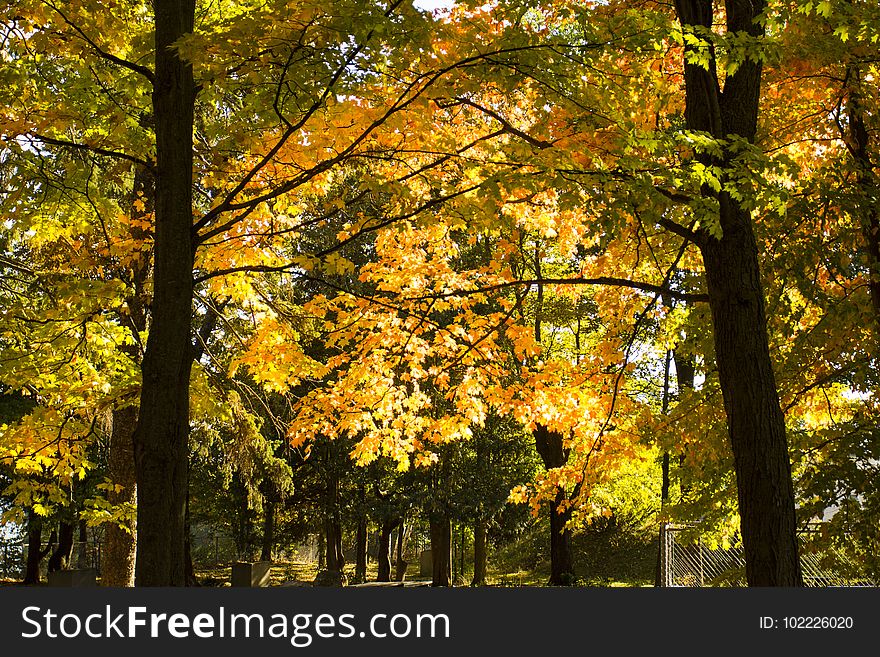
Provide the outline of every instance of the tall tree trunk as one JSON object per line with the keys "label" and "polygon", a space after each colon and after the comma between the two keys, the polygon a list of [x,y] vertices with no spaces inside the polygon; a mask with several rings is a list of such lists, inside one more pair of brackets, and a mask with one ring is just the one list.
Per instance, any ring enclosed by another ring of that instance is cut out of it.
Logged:
{"label": "tall tree trunk", "polygon": [[155,32],[155,78],[153,94],[153,109],[156,137],[156,194],[152,320],[142,366],[143,379],[138,424],[134,434],[135,456],[138,484],[136,585],[141,586],[183,586],[185,582],[185,506],[188,478],[189,382],[193,356],[191,337],[193,287],[192,173],[193,163],[192,139],[195,92],[192,67],[178,58],[172,44],[193,29],[196,0],[154,0]]}
{"label": "tall tree trunk", "polygon": [[471,586],[486,586],[487,564],[487,524],[485,519],[481,517],[474,524],[473,528],[474,536],[474,571]]}
{"label": "tall tree trunk", "polygon": [[[663,450],[661,466],[661,493],[660,497],[661,507],[661,517],[665,516],[664,511],[670,496],[670,455],[668,450]],[[673,356],[671,350],[667,350],[665,355],[664,378],[661,413],[665,416],[668,412],[670,396],[670,367]],[[662,587],[662,555],[663,545],[659,537],[662,531],[662,527],[658,532],[658,548],[655,572],[655,587]],[[665,517],[662,517],[662,522],[666,522]]]}
{"label": "tall tree trunk", "polygon": [[432,562],[432,586],[439,587],[447,587],[451,585],[451,577],[452,557],[451,553],[452,541],[451,521],[448,514],[434,511],[429,516]]}
{"label": "tall tree trunk", "polygon": [[[703,257],[714,332],[716,359],[735,467],[747,580],[750,586],[801,586],[802,580],[797,547],[794,497],[785,427],[769,352],[764,300],[757,249],[750,213],[725,191],[717,193],[706,187],[702,193],[718,201],[721,239],[701,230],[699,242]],[[762,65],[747,58],[727,79],[722,93],[717,75],[712,49],[708,67],[685,63],[686,121],[688,129],[705,131],[720,139],[733,135],[753,141],[756,131]],[[766,6],[764,0],[729,0],[725,3],[728,32],[763,36],[763,28],[755,21]],[[713,19],[713,0],[675,0],[681,25],[711,30]],[[730,155],[716,160],[704,154],[696,156],[703,162],[724,167],[730,164]]]}
{"label": "tall tree trunk", "polygon": [[[109,478],[116,487],[108,491],[108,502],[113,506],[134,505],[136,501],[136,478],[132,437],[137,420],[138,410],[136,405],[114,409],[112,413],[112,424],[109,449]],[[134,585],[136,548],[136,526],[133,518],[127,526],[121,526],[116,523],[106,523],[104,530],[104,541],[101,568],[101,577],[102,585],[112,587],[130,587]]]}
{"label": "tall tree trunk", "polygon": [[[549,503],[551,540],[550,552],[551,562],[551,572],[549,584],[553,586],[569,586],[575,583],[576,579],[571,538],[571,531],[567,524],[571,518],[571,510],[568,506],[568,496],[564,490],[558,489],[555,498]],[[547,469],[560,467],[568,463],[569,449],[564,447],[562,434],[549,430],[545,425],[538,425],[533,432],[538,453]]]}
{"label": "tall tree trunk", "polygon": [[393,531],[401,524],[401,519],[398,517],[385,520],[380,528],[377,566],[378,564],[377,582],[391,582],[391,536]]}
{"label": "tall tree trunk", "polygon": [[59,523],[58,538],[58,543],[54,551],[50,557],[47,566],[48,572],[54,572],[68,568],[73,547],[76,524],[71,521],[63,520]]}
{"label": "tall tree trunk", "polygon": [[263,524],[262,545],[260,557],[260,561],[267,561],[271,562],[273,559],[273,551],[275,540],[275,523],[276,505],[275,501],[266,496],[263,505],[264,513]]}

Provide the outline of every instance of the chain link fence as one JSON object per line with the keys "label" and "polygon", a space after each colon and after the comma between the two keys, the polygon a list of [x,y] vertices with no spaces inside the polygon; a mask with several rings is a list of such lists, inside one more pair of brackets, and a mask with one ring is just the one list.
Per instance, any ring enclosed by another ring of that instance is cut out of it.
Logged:
{"label": "chain link fence", "polygon": [[[695,541],[685,537],[692,535],[694,528],[663,523],[660,529],[660,585],[666,587],[700,587],[715,586],[746,587],[745,560],[742,547],[711,548],[698,536]],[[877,582],[870,577],[852,575],[860,569],[843,555],[817,550],[809,541],[818,530],[811,526],[799,533],[802,572],[805,586],[814,587],[832,587],[877,586]]]}

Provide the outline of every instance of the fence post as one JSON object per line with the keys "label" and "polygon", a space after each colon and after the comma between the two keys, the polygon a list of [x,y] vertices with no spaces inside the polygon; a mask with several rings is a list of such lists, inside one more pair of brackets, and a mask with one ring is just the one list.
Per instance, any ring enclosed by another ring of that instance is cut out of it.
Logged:
{"label": "fence post", "polygon": [[702,538],[700,535],[698,538],[699,562],[699,577],[700,587],[705,587],[704,574],[704,555],[702,542]]}
{"label": "fence post", "polygon": [[670,585],[669,570],[670,565],[669,562],[668,537],[668,527],[666,522],[662,522],[660,525],[659,539],[660,545],[660,573],[661,571],[660,584],[661,587],[667,587]]}

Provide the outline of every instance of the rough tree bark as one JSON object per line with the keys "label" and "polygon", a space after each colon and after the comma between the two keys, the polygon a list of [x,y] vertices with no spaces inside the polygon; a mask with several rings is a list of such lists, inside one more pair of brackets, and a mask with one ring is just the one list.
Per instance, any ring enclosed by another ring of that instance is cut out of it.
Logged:
{"label": "rough tree bark", "polygon": [[[701,230],[699,235],[713,325],[717,366],[734,460],[747,580],[750,586],[801,586],[802,580],[797,547],[795,505],[785,427],[769,352],[764,299],[756,242],[750,213],[725,191],[716,193],[707,187],[702,192],[718,202],[721,239]],[[686,98],[685,118],[688,129],[707,132],[721,140],[733,135],[753,142],[756,133],[762,64],[747,59],[734,73],[727,76],[722,92],[715,67],[714,52],[710,51],[709,67],[686,63],[684,67]],[[763,29],[756,20],[767,4],[762,0],[726,0],[725,5],[728,32],[761,37]],[[675,0],[677,13],[682,26],[702,28],[701,37],[713,26],[713,0]],[[730,165],[731,155],[715,158],[703,154],[696,157],[705,163],[724,167]]]}
{"label": "rough tree bark", "polygon": [[[109,476],[114,485],[122,487],[118,490],[112,488],[108,493],[108,501],[115,506],[136,503],[136,479],[132,435],[137,422],[138,410],[136,406],[113,409],[109,453]],[[135,573],[136,539],[136,526],[133,521],[127,529],[115,523],[109,523],[105,526],[101,576],[102,585],[112,587],[130,587],[134,585]]]}
{"label": "rough tree bark", "polygon": [[156,137],[156,192],[152,321],[142,366],[143,380],[138,423],[133,435],[138,489],[136,586],[185,586],[185,505],[188,481],[189,384],[193,355],[191,339],[193,285],[192,174],[193,156],[192,143],[195,88],[191,66],[178,58],[172,44],[194,28],[195,0],[154,0],[155,34],[155,80],[153,94],[153,113]]}

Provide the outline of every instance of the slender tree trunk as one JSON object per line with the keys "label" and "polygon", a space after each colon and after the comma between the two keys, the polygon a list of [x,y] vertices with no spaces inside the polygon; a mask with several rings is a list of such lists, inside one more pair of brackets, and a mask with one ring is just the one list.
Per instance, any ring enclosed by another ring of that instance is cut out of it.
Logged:
{"label": "slender tree trunk", "polygon": [[267,561],[271,562],[273,559],[273,551],[275,539],[275,521],[276,505],[275,501],[266,496],[263,505],[264,512],[263,525],[262,546],[260,558],[261,561]]}
{"label": "slender tree trunk", "polygon": [[195,572],[192,554],[191,516],[190,513],[190,496],[188,487],[186,496],[185,507],[184,536],[185,580],[185,586],[190,587],[197,587],[201,585]]}
{"label": "slender tree trunk", "polygon": [[486,586],[487,564],[487,524],[484,518],[480,517],[474,524],[473,528],[474,536],[474,571],[471,586]]}
{"label": "slender tree trunk", "polygon": [[[693,355],[685,355],[679,350],[674,350],[673,355],[676,371],[676,377],[678,393],[680,397],[684,392],[693,390],[695,386],[696,367],[695,360]],[[686,497],[689,493],[691,489],[689,484],[680,481],[680,493],[682,497]],[[682,449],[678,457],[678,466],[681,468],[684,464],[686,457],[686,449]]]}
{"label": "slender tree trunk", "polygon": [[402,583],[405,579],[408,565],[404,558],[404,554],[409,533],[407,524],[402,521],[398,530],[396,546],[395,575],[395,580]]}
{"label": "slender tree trunk", "polygon": [[432,587],[447,587],[451,585],[451,577],[452,557],[451,553],[452,541],[451,520],[447,514],[439,512],[432,512],[429,517],[432,561]]}
{"label": "slender tree trunk", "polygon": [[[661,516],[665,517],[664,511],[669,499],[670,493],[670,458],[669,451],[665,450],[662,455],[661,472]],[[671,350],[667,350],[665,356],[664,381],[661,412],[664,416],[668,413],[670,396],[670,367],[673,356]],[[659,540],[660,532],[658,532],[658,548],[655,572],[655,587],[660,587],[662,584],[662,574],[661,570],[662,562],[662,541]],[[667,521],[663,517],[662,522]]]}
{"label": "slender tree trunk", "polygon": [[152,320],[142,366],[143,380],[138,424],[134,434],[135,456],[138,485],[138,531],[136,581],[137,586],[182,586],[186,583],[185,562],[185,505],[188,480],[189,383],[193,354],[191,335],[193,284],[192,176],[193,160],[192,138],[195,91],[192,67],[178,58],[172,44],[193,29],[196,0],[154,0],[155,32],[155,80],[153,94],[153,109],[156,137],[156,194]]}
{"label": "slender tree trunk", "polygon": [[[134,505],[136,501],[136,478],[132,437],[137,420],[138,410],[136,405],[114,409],[112,415],[112,425],[109,450],[109,478],[117,488],[109,489],[108,500],[113,506]],[[136,548],[136,526],[133,518],[127,527],[114,523],[107,523],[104,528],[104,541],[101,568],[101,580],[103,586],[116,587],[130,587],[134,585]]]}
{"label": "slender tree trunk", "polygon": [[366,581],[367,575],[368,539],[368,528],[367,519],[363,516],[358,522],[356,533],[356,542],[355,583],[362,583]]}
{"label": "slender tree trunk", "polygon": [[367,576],[368,536],[368,525],[366,515],[361,515],[358,519],[356,534],[355,547],[356,556],[354,582],[359,584],[366,582]]}
{"label": "slender tree trunk", "polygon": [[89,567],[88,547],[87,542],[88,535],[87,528],[87,522],[84,520],[80,520],[78,524],[77,551],[77,563],[76,567],[79,569],[84,569]]}
{"label": "slender tree trunk", "polygon": [[[758,253],[750,213],[725,191],[716,193],[706,187],[703,194],[718,201],[721,239],[701,230],[699,242],[703,256],[709,300],[713,321],[716,359],[734,460],[748,585],[752,586],[800,586],[802,582],[797,546],[795,506],[784,419],[780,406],[769,350]],[[723,93],[715,71],[714,54],[711,50],[709,68],[685,63],[686,121],[688,129],[705,131],[720,139],[733,135],[753,141],[756,131],[762,65],[747,59],[726,79]],[[760,36],[764,31],[756,21],[765,6],[764,0],[729,0],[725,3],[728,31]],[[682,26],[711,29],[713,18],[712,0],[676,0],[676,7]],[[724,167],[730,164],[728,156],[716,161],[703,154],[697,158]]]}
{"label": "slender tree trunk", "polygon": [[48,572],[54,572],[68,568],[73,547],[76,524],[73,522],[63,520],[59,523],[58,538],[58,543],[47,564]]}

